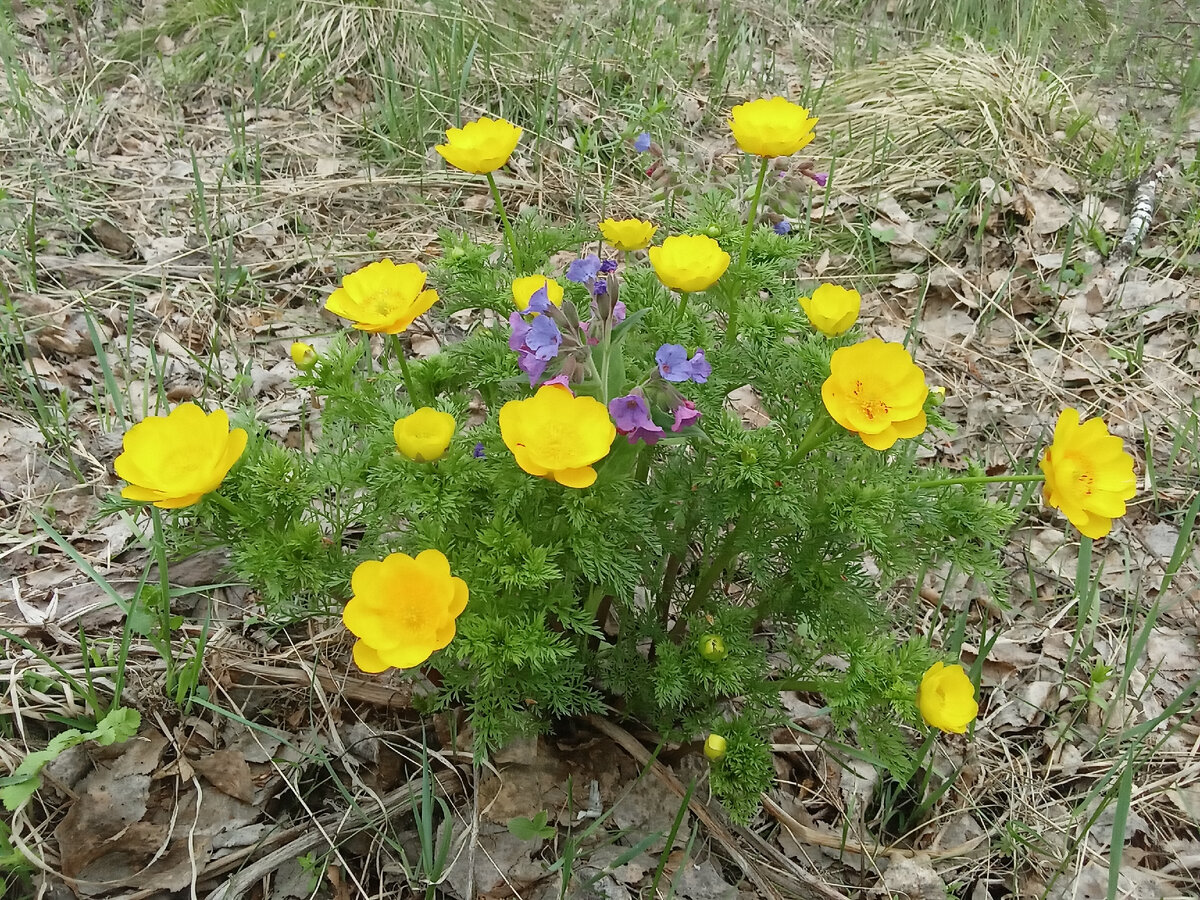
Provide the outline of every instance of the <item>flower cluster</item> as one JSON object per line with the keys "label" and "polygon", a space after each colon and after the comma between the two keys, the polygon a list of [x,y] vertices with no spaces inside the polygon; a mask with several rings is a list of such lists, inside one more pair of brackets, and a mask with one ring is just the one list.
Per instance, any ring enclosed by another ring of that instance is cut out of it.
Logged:
{"label": "flower cluster", "polygon": [[[791,270],[797,242],[775,239],[793,233],[793,222],[776,211],[756,217],[767,173],[825,184],[811,161],[786,161],[813,141],[817,120],[803,107],[778,96],[734,106],[728,124],[740,149],[761,159],[741,242],[719,215],[710,234],[659,235],[659,225],[639,218],[600,220],[598,252],[572,251],[570,263],[524,258],[540,241],[516,239],[492,174],[508,162],[523,134],[514,123],[486,117],[449,130],[437,151],[451,167],[487,177],[505,234],[506,253],[485,263],[504,273],[480,272],[492,296],[512,294],[507,343],[530,389],[517,377],[498,333],[483,331],[458,359],[480,360],[490,376],[473,383],[446,376],[454,356],[421,363],[413,380],[399,337],[386,342],[381,367],[340,365],[337,353],[297,342],[288,350],[305,386],[327,382],[338,402],[367,384],[379,390],[356,409],[392,410],[402,387],[415,411],[395,420],[389,411],[370,421],[371,439],[348,438],[344,453],[364,446],[386,476],[365,481],[385,511],[355,533],[353,551],[371,558],[355,567],[341,620],[356,639],[352,659],[364,673],[417,667],[453,641],[474,584],[473,616],[509,614],[507,593],[533,592],[539,616],[547,600],[537,592],[554,580],[553,603],[554,628],[600,637],[595,603],[606,597],[631,605],[649,572],[656,578],[639,613],[655,627],[622,645],[628,618],[605,652],[636,672],[665,672],[681,684],[674,697],[696,688],[681,674],[697,669],[730,692],[766,677],[747,668],[749,634],[773,615],[772,608],[746,609],[746,635],[720,628],[722,580],[795,564],[815,567],[805,577],[835,593],[848,576],[819,568],[821,553],[788,556],[762,535],[791,536],[799,519],[778,512],[793,500],[775,479],[844,476],[850,490],[819,484],[831,499],[801,509],[810,532],[821,534],[818,506],[837,507],[846,531],[883,558],[889,543],[853,519],[861,482],[892,477],[882,533],[902,542],[903,524],[935,522],[920,502],[905,510],[903,492],[999,481],[988,474],[922,481],[911,477],[915,454],[887,451],[924,433],[940,401],[906,347],[856,332],[863,299],[857,290],[825,283],[798,299],[811,331],[768,296]],[[217,491],[247,447],[247,432],[230,426],[226,413],[186,404],[130,427],[114,465],[127,499],[165,509],[184,508]],[[1090,539],[1107,535],[1137,489],[1133,460],[1102,420],[1067,409],[1060,415],[1039,471],[1013,480],[1043,480],[1044,500]],[[400,335],[438,301],[421,266],[381,259],[344,276],[324,305],[361,332],[360,350],[372,351],[373,334]],[[976,687],[962,667],[919,657],[905,689],[929,728],[962,735],[980,713]],[[773,406],[771,427],[749,436],[718,405],[730,386],[779,358],[779,377],[754,384]],[[714,783],[744,769],[747,731],[728,720],[704,741]],[[473,656],[491,645],[478,639],[441,672],[451,696],[478,675]],[[493,576],[487,553],[503,541],[538,562],[526,571]],[[989,508],[981,492],[955,496],[956,523]],[[434,275],[463,274],[483,256],[465,251]],[[632,147],[663,164],[666,152],[643,132]],[[706,542],[688,544],[700,516],[728,514],[730,521],[705,522]],[[677,309],[664,309],[650,270],[663,286],[682,295]],[[503,535],[471,557],[472,541],[492,525]],[[739,340],[735,318],[761,301],[767,312],[751,318]],[[703,430],[701,409],[685,390],[716,400]],[[240,500],[250,496],[248,465],[234,475]],[[783,452],[756,457],[752,439],[778,443]],[[687,317],[688,298],[720,284]],[[619,558],[653,545],[653,562]],[[589,684],[597,671],[580,664],[577,681]],[[304,516],[313,514],[315,492],[304,495]],[[462,623],[465,643],[483,631]],[[632,503],[630,489],[646,492],[648,502]],[[670,507],[674,529],[655,518]],[[387,552],[394,540],[417,554]],[[212,500],[236,511],[236,505],[217,492]],[[392,455],[385,429],[390,422],[397,455]],[[762,334],[773,334],[778,345],[764,349]],[[618,526],[640,531],[626,542]],[[327,584],[344,585],[345,567]],[[683,652],[699,661],[679,665]]]}

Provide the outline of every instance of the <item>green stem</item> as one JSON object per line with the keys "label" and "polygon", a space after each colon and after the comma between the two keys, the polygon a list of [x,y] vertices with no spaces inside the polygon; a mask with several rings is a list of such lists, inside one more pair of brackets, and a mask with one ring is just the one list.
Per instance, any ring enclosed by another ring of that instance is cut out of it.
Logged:
{"label": "green stem", "polygon": [[231,500],[214,491],[205,496],[216,502],[226,510],[235,519],[240,517],[241,512]]}
{"label": "green stem", "polygon": [[516,243],[514,233],[506,213],[502,199],[494,178],[493,174],[489,172],[486,177],[498,214],[501,220],[510,256],[510,260],[515,271],[519,272],[520,268]]}
{"label": "green stem", "polygon": [[[748,255],[748,251],[756,220],[757,212],[763,189],[765,178],[770,162],[769,158],[764,157],[761,162],[754,193],[752,197],[746,224],[743,234],[737,265],[738,272],[743,274]],[[725,338],[727,343],[731,343],[736,339],[737,331],[737,323],[738,299],[736,294],[731,300]]]}
{"label": "green stem", "polygon": [[1022,475],[966,476],[943,479],[934,479],[914,482],[912,486],[918,488],[928,488],[959,485],[1002,483],[1027,483],[1042,482],[1046,477],[1042,474],[1026,474]]}
{"label": "green stem", "polygon": [[772,689],[781,691],[786,690],[807,693],[822,693],[828,686],[828,682],[810,679],[784,678],[772,680],[767,682]]}
{"label": "green stem", "polygon": [[689,292],[680,292],[681,294],[678,310],[681,317],[685,314],[689,302],[690,294]]}
{"label": "green stem", "polygon": [[738,545],[745,533],[754,522],[760,502],[757,498],[741,515],[731,530],[727,532],[724,540],[712,562],[701,576],[691,597],[681,612],[674,633],[681,630],[688,617],[702,606],[721,575],[737,554]]}
{"label": "green stem", "polygon": [[418,401],[416,395],[413,390],[413,381],[400,337],[397,333],[391,336],[395,355],[398,361],[406,393],[411,403],[416,407]]}
{"label": "green stem", "polygon": [[174,669],[171,638],[170,584],[165,539],[160,510],[155,506],[150,506],[153,530],[152,539],[152,549],[159,569],[160,587],[160,595],[157,608],[160,645],[159,649],[166,664],[166,682],[168,694],[174,689]]}
{"label": "green stem", "polygon": [[817,446],[832,435],[836,424],[831,417],[819,412],[810,423],[809,427],[795,451],[785,464],[789,467],[796,465],[802,461]]}
{"label": "green stem", "polygon": [[770,162],[769,158],[764,157],[761,162],[754,194],[753,194],[739,254],[737,269],[741,272],[746,262],[750,240],[753,232],[758,208],[764,184],[765,178]]}

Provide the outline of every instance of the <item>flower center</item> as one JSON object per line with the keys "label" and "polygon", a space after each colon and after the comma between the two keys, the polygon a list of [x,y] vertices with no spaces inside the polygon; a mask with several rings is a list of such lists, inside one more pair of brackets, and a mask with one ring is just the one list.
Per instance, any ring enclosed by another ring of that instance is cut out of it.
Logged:
{"label": "flower center", "polygon": [[862,414],[869,420],[874,421],[877,417],[886,418],[890,412],[887,403],[881,399],[873,397],[864,397],[864,386],[862,381],[856,381],[853,393],[859,405]]}

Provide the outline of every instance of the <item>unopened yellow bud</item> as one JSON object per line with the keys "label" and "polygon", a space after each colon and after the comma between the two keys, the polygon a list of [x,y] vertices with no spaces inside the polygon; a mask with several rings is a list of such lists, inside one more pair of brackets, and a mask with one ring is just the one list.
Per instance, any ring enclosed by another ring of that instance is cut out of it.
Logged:
{"label": "unopened yellow bud", "polygon": [[318,357],[314,348],[309,344],[302,342],[293,342],[290,348],[290,355],[297,368],[303,371],[308,371],[312,369],[316,363]]}
{"label": "unopened yellow bud", "polygon": [[715,733],[710,733],[705,741],[703,752],[708,759],[713,762],[718,762],[725,757],[727,748],[727,741],[722,735]]}

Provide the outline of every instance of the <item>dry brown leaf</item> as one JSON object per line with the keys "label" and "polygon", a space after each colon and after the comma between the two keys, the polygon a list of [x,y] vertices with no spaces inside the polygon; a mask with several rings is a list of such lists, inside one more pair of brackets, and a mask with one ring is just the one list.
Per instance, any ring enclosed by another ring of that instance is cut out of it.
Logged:
{"label": "dry brown leaf", "polygon": [[220,791],[246,803],[252,803],[254,799],[254,785],[250,767],[241,753],[233,750],[220,750],[190,762],[192,767]]}

